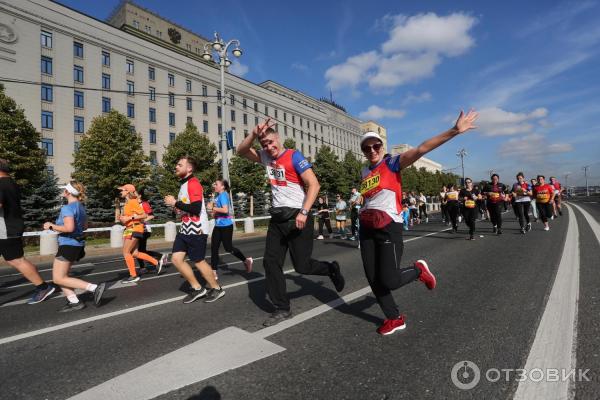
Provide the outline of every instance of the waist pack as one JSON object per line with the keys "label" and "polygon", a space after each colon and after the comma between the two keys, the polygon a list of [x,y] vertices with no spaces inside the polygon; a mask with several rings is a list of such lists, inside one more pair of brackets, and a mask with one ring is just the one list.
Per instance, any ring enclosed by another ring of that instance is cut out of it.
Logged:
{"label": "waist pack", "polygon": [[286,222],[292,219],[295,219],[298,214],[300,210],[295,208],[287,207],[273,207],[269,209],[269,213],[271,216],[271,221],[278,223]]}
{"label": "waist pack", "polygon": [[359,219],[361,227],[368,229],[381,229],[385,227],[390,224],[393,220],[390,215],[383,211],[379,210],[372,209],[368,209],[361,212]]}

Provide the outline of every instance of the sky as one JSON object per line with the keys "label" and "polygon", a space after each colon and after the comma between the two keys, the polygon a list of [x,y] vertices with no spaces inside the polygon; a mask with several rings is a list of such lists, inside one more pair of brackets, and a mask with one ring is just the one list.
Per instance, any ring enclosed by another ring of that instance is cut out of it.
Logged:
{"label": "sky", "polygon": [[[503,182],[510,183],[519,170],[529,177],[539,174],[557,176],[564,185],[568,173],[568,185],[581,185],[585,183],[582,167],[588,165],[588,183],[600,186],[600,1],[512,1],[492,2],[470,1],[324,1],[306,0],[302,2],[221,0],[217,2],[173,0],[136,0],[138,4],[205,37],[217,30],[224,39],[240,39],[244,53],[231,71],[255,83],[272,80],[317,98],[330,96],[351,114],[365,120],[373,119],[387,128],[388,144],[406,143],[415,146],[430,137],[452,127],[461,109],[479,111],[478,129],[457,137],[427,155],[448,170],[461,174],[458,150],[464,148],[468,154],[464,159],[465,175],[478,180],[489,176],[489,170],[499,173]],[[91,1],[59,0],[64,4],[97,18],[105,19],[118,4],[118,0]]]}

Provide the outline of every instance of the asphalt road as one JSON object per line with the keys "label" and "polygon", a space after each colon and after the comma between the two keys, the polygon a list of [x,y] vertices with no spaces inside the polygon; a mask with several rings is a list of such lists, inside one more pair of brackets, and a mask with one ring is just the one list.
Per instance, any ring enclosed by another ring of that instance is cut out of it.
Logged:
{"label": "asphalt road", "polygon": [[[588,218],[574,207],[552,222],[549,233],[538,222],[527,235],[521,235],[511,209],[504,216],[504,235],[492,235],[489,221],[479,221],[476,241],[466,241],[465,225],[461,225],[459,234],[451,234],[436,218],[405,233],[404,263],[408,265],[423,257],[438,278],[438,287],[430,292],[418,281],[397,290],[394,295],[407,321],[407,329],[386,337],[374,333],[383,316],[367,286],[356,242],[333,240],[315,241],[314,258],[339,261],[346,278],[345,302],[341,302],[328,278],[286,274],[295,319],[268,331],[260,325],[271,309],[265,294],[262,263],[264,237],[235,243],[244,253],[257,259],[253,273],[247,274],[233,256],[222,256],[221,284],[226,288],[227,296],[210,305],[199,301],[185,306],[181,301],[187,287],[171,265],[161,276],[148,275],[136,286],[122,287],[117,284],[106,293],[103,305],[65,314],[56,312],[65,302],[59,295],[33,307],[23,303],[33,288],[12,271],[3,271],[0,280],[0,399],[65,399],[80,394],[77,398],[250,399],[513,399],[520,384],[513,372],[508,379],[488,379],[485,372],[523,369],[529,359],[544,316],[553,301],[575,305],[576,317],[571,325],[559,322],[545,333],[575,332],[572,348],[563,348],[561,341],[546,344],[570,356],[573,368],[589,371],[568,386],[571,398],[598,398],[600,391],[600,320],[599,267],[600,245],[588,219],[600,223],[600,203],[592,198],[573,201],[589,214]],[[116,282],[128,274],[121,258],[85,258],[73,272],[93,282]],[[576,266],[579,276],[576,297],[553,291],[563,253],[572,237],[572,218],[577,222],[578,240],[579,258],[560,268]],[[466,359],[480,368],[482,377],[474,389],[460,390],[452,380],[452,368]],[[49,265],[39,265],[45,277],[50,277]],[[284,270],[292,269],[288,256]]]}

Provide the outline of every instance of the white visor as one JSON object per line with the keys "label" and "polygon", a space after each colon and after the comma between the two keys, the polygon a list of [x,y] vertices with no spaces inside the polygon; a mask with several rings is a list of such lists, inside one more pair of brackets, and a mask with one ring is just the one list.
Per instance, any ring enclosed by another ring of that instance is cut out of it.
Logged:
{"label": "white visor", "polygon": [[66,184],[68,185],[62,186],[60,188],[65,190],[74,196],[79,196],[79,191],[71,185],[71,183]]}

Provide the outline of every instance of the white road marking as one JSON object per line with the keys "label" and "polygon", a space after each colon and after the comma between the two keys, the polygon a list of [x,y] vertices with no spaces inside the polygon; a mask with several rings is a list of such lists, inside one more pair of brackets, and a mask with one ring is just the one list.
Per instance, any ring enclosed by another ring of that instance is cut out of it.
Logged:
{"label": "white road marking", "polygon": [[586,219],[590,227],[594,233],[600,245],[600,225],[592,215],[588,213],[585,209],[575,204],[571,203],[569,204],[573,206],[578,209],[577,210],[581,212]]}
{"label": "white road marking", "polygon": [[[566,373],[576,367],[576,363],[577,305],[579,297],[579,271],[580,265],[579,242],[579,231],[575,215],[571,208],[567,205],[570,212],[565,244],[555,280],[543,314],[532,346],[524,368],[528,372],[539,367],[546,377],[546,370],[557,369]],[[535,382],[531,379],[525,379],[519,383],[514,399],[518,400],[539,399],[569,399],[569,380],[553,382],[543,378],[541,382]]]}

